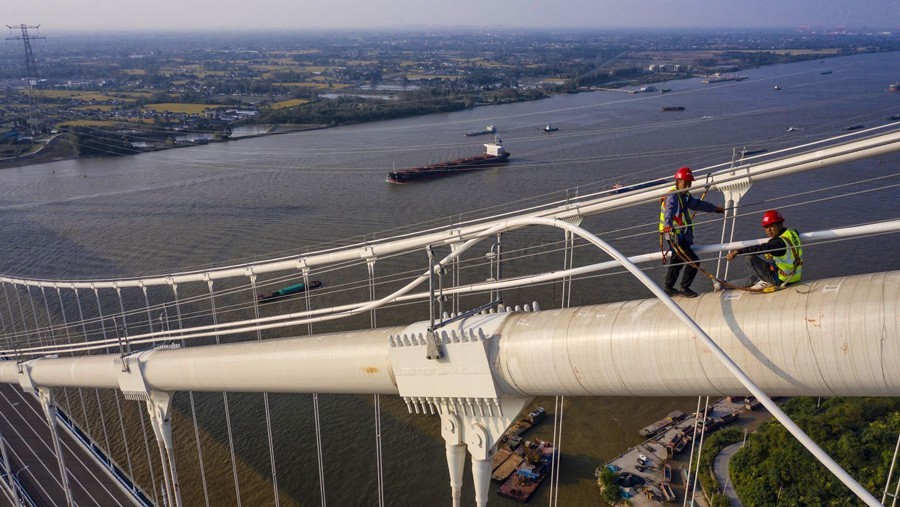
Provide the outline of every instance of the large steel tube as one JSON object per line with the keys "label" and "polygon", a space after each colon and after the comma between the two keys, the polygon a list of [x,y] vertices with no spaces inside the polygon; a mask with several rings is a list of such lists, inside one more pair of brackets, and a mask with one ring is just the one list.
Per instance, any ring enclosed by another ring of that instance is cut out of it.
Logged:
{"label": "large steel tube", "polygon": [[[900,280],[900,270],[816,281],[767,294],[734,291],[707,293],[696,299],[678,299],[678,303],[717,343],[757,385],[770,395],[900,396]],[[490,350],[495,379],[504,391],[526,395],[644,396],[685,396],[746,393],[746,389],[711,352],[658,300],[650,299],[558,310],[509,314],[498,324],[498,315],[475,316],[443,328],[474,329],[489,321],[496,332]],[[334,334],[155,351],[145,358],[144,373],[151,388],[166,391],[243,391],[247,392],[398,393],[388,352],[388,336],[405,330],[399,327]],[[31,374],[36,385],[55,386],[116,387],[119,368],[113,361],[116,355],[37,360],[32,363]],[[15,361],[0,361],[0,382],[19,382]]]}
{"label": "large steel tube", "polygon": [[[822,280],[768,294],[733,291],[706,294],[696,299],[677,299],[680,305],[762,390],[771,395],[900,396],[900,271]],[[514,391],[530,395],[666,396],[746,394],[747,390],[725,367],[659,300],[651,299],[528,314],[513,314],[500,328],[502,339],[496,362],[502,376]]]}

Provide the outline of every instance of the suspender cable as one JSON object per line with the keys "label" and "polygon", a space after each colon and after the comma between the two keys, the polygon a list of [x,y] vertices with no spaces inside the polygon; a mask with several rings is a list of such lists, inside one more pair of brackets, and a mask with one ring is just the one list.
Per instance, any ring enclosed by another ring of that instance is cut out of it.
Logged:
{"label": "suspender cable", "polygon": [[[84,323],[84,314],[81,310],[81,299],[78,295],[78,289],[73,287],[72,292],[75,297],[75,302],[78,306],[78,318],[81,325],[81,334],[86,344],[88,342],[87,333],[87,329]],[[87,405],[84,403],[81,404],[81,411],[84,416],[84,425],[92,439],[96,439],[91,432],[91,421],[87,415]],[[97,397],[97,404],[100,405],[100,394],[98,389],[94,389],[94,393]],[[101,419],[101,424],[105,424]]]}
{"label": "suspender cable", "polygon": [[[276,467],[270,407],[269,400],[269,393],[264,392],[263,396],[267,435],[270,458],[270,463],[275,503],[276,506],[280,505]],[[256,275],[250,274],[250,280],[255,319],[259,319],[259,302],[257,298],[257,294]],[[256,329],[257,341],[262,341],[261,330]]]}
{"label": "suspender cable", "polygon": [[[230,409],[227,392],[223,392],[223,398],[226,421],[226,427],[230,454],[232,465],[233,478],[235,487],[236,499],[236,504],[241,507],[241,498],[238,474],[234,447],[233,434],[230,413]],[[218,320],[216,311],[215,298],[213,286],[213,280],[207,277],[207,281],[211,311],[211,315],[214,325],[218,324]],[[214,335],[216,344],[220,344],[220,338],[218,333]]]}
{"label": "suspender cable", "polygon": [[381,507],[385,506],[384,491],[383,468],[382,437],[381,412],[380,403],[380,394],[374,394],[375,427],[376,447],[377,479],[377,487],[378,505]]}
{"label": "suspender cable", "polygon": [[28,297],[29,302],[32,309],[32,316],[35,323],[35,332],[37,336],[39,344],[45,344],[44,335],[41,331],[41,327],[38,320],[37,312],[33,297],[30,291],[30,286],[26,286],[26,290]]}
{"label": "suspender cable", "polygon": [[321,506],[326,507],[326,502],[323,459],[323,451],[321,439],[320,417],[319,410],[318,393],[313,393],[314,420],[316,441],[319,476],[320,496]]}
{"label": "suspender cable", "polygon": [[[891,461],[891,465],[889,471],[886,481],[882,498],[880,503],[885,504],[894,469],[896,464],[898,453],[900,450],[900,434],[898,434],[898,438],[894,453]],[[900,478],[898,478],[898,489],[900,489]],[[896,502],[897,495],[895,492],[894,497],[894,502]]]}
{"label": "suspender cable", "polygon": [[[100,400],[100,390],[96,389],[97,399],[97,410],[100,411],[100,424],[103,429],[103,439],[106,443],[106,448],[111,449],[109,442],[109,434],[106,430],[106,419],[103,415],[103,404]],[[100,322],[100,327],[103,331],[103,339],[106,340],[106,329],[103,325],[103,317],[102,312],[100,312],[100,297],[97,293],[97,289],[95,286],[94,291],[94,295],[97,295],[97,311],[101,313],[99,318]],[[81,315],[81,325],[84,326],[84,337],[85,341],[88,341],[87,328],[84,319],[84,315]],[[109,347],[106,347],[106,352],[109,353]],[[78,311],[82,311],[80,307]]]}
{"label": "suspender cable", "polygon": [[[157,484],[155,476],[155,471],[146,430],[143,411],[139,409],[138,412],[138,419],[141,425],[141,432],[144,444],[148,467],[152,484],[153,490],[157,490]],[[145,300],[145,307],[147,311],[148,319],[148,327],[150,328],[150,332],[153,332],[152,318],[150,320],[150,314],[149,301],[147,293],[147,289],[142,283],[141,285]],[[123,319],[124,317],[124,310],[123,312]]]}
{"label": "suspender cable", "polygon": [[[61,289],[57,286],[56,288],[58,297],[60,304],[60,309],[67,340],[70,344],[74,341],[71,336],[67,319],[65,308],[61,294]],[[87,429],[87,431],[90,435],[90,426],[86,411],[86,405],[83,393],[83,389],[79,387],[77,390],[79,396],[83,418],[83,423]],[[74,357],[74,353],[70,354]],[[73,415],[70,411],[70,416]]]}
{"label": "suspender cable", "polygon": [[[52,324],[52,317],[45,289],[42,285],[41,289],[41,293],[47,317],[47,325],[50,335],[51,344],[56,342],[56,334],[54,331],[54,326]],[[71,414],[71,408],[68,388],[62,388],[66,407],[65,411],[67,414]]]}
{"label": "suspender cable", "polygon": [[[561,454],[560,450],[561,444],[562,421],[564,404],[564,396],[557,396],[555,402],[553,436],[553,452],[551,456],[551,479],[550,506],[556,505],[558,501],[559,473]],[[564,256],[563,271],[572,267],[574,260],[574,241],[575,237],[572,232],[565,230],[564,247]],[[572,281],[571,277],[563,277],[561,308],[568,308],[571,304],[571,291]],[[556,411],[558,406],[558,417]]]}
{"label": "suspender cable", "polygon": [[[102,431],[105,443],[106,443],[106,449],[110,449],[108,434],[105,419],[102,415],[102,405],[99,393],[99,389],[95,389],[95,393],[98,410],[101,414],[100,418]],[[73,289],[76,297],[76,301],[78,305],[79,317],[85,343],[89,342],[88,333],[84,316],[83,310],[78,293],[78,289]]]}
{"label": "suspender cable", "polygon": [[[7,291],[6,286],[6,282],[0,282],[0,285],[2,285],[4,298],[8,309],[8,314],[10,318],[10,322],[13,332],[10,338],[11,342],[14,347],[18,348],[16,341],[16,336],[18,336],[18,332],[15,324],[15,320],[13,317],[13,313]],[[18,362],[18,355],[16,359]]]}
{"label": "suspender cable", "polygon": [[[374,397],[375,438],[376,456],[377,491],[378,503],[380,507],[384,507],[384,493],[382,447],[381,411],[380,406],[380,395],[376,393]],[[375,283],[374,270],[375,258],[367,259],[369,294],[370,301],[375,301]],[[375,329],[377,325],[376,313],[377,309],[373,308],[370,312],[370,328]]]}
{"label": "suspender cable", "polygon": [[[696,441],[697,429],[699,421],[700,407],[702,399],[702,396],[698,396],[696,409],[694,413],[695,417],[695,422],[693,431],[693,435],[691,439],[691,448],[688,467],[688,482],[690,483],[697,478],[691,476],[691,471],[693,464],[694,453]],[[687,494],[687,488],[690,484],[685,484],[685,492],[683,504],[683,507],[686,507],[688,495]]]}
{"label": "suspender cable", "polygon": [[[197,450],[198,454],[198,458],[205,503],[206,507],[210,507],[210,503],[202,450],[194,396],[193,391],[188,391],[189,400]],[[176,312],[178,329],[182,330],[182,317],[177,289],[177,285],[173,281],[171,284],[174,296],[174,301]],[[163,322],[163,328],[169,327],[167,317]],[[181,340],[182,347],[185,347],[185,340]],[[164,316],[167,316],[164,309]]]}
{"label": "suspender cable", "polygon": [[15,292],[20,315],[23,328],[23,337],[26,342],[30,341],[29,336],[28,338],[29,332],[27,326],[27,322],[22,305],[21,300],[18,289],[18,286],[12,285]]}
{"label": "suspender cable", "polygon": [[[708,412],[709,398],[710,397],[706,396],[703,414],[703,424],[701,429],[700,440],[697,452],[697,460],[695,468],[694,481],[691,494],[691,505],[693,505],[697,487],[697,482],[699,482],[700,460],[701,462],[702,449],[705,437],[705,431],[707,426],[706,421]],[[695,433],[695,439],[696,437],[696,431]]]}
{"label": "suspender cable", "polygon": [[[119,427],[122,431],[122,442],[125,446],[125,460],[128,465],[128,475],[134,478],[134,472],[131,466],[131,453],[128,447],[128,436],[125,432],[125,422],[122,416],[122,407],[119,403],[119,390],[113,390],[112,396],[116,401],[116,411],[119,415]],[[119,306],[122,310],[122,327],[121,332],[114,316],[113,319],[113,331],[121,341],[120,335],[125,332],[125,310],[122,304],[122,291],[118,288],[115,289],[119,297]],[[103,325],[103,311],[100,307],[100,293],[94,288],[94,293],[97,297],[97,311],[100,315],[100,325],[103,330],[103,338],[106,339],[106,326]],[[123,344],[120,340],[119,350],[119,354],[124,357],[126,352],[129,352],[127,339]],[[143,425],[143,418],[141,422]]]}
{"label": "suspender cable", "polygon": [[[319,413],[318,393],[313,393],[314,422],[317,452],[317,460],[319,475],[320,498],[321,504],[324,507],[326,503],[324,472]],[[301,266],[302,275],[305,286],[309,288],[309,270]],[[310,290],[305,290],[307,312],[311,310]],[[312,335],[312,323],[308,321],[307,326],[308,334]]]}

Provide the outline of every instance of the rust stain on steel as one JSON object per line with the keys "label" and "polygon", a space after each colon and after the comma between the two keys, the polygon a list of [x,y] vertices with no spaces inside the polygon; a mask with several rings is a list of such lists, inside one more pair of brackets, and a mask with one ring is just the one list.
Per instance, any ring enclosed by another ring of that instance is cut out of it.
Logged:
{"label": "rust stain on steel", "polygon": [[379,372],[379,368],[375,367],[367,367],[363,368],[363,371],[368,374],[375,374]]}

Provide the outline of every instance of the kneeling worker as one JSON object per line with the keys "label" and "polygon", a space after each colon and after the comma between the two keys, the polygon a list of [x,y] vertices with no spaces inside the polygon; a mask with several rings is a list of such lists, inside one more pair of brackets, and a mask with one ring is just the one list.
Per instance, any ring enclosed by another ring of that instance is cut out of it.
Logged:
{"label": "kneeling worker", "polygon": [[[690,168],[681,166],[674,174],[676,185],[670,189],[668,194],[661,199],[661,208],[659,229],[661,234],[669,234],[669,245],[674,254],[666,275],[664,290],[670,296],[682,295],[688,297],[698,297],[697,293],[689,288],[698,271],[699,259],[692,249],[693,239],[693,222],[690,210],[723,213],[723,208],[693,197],[687,191],[677,192],[689,188],[695,179]],[[684,273],[681,279],[680,290],[675,288],[676,282],[683,266]]]}
{"label": "kneeling worker", "polygon": [[732,250],[725,256],[729,262],[739,255],[764,253],[765,260],[758,255],[751,255],[746,258],[748,264],[755,274],[739,286],[757,289],[773,286],[783,286],[801,281],[802,261],[802,251],[799,236],[796,230],[784,227],[784,218],[778,211],[770,210],[765,212],[762,218],[762,226],[770,240],[763,244]]}

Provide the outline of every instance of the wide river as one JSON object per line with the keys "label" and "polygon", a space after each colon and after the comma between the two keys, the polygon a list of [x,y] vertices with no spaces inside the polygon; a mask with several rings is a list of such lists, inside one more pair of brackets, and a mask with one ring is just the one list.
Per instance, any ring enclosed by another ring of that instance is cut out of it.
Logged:
{"label": "wide river", "polygon": [[[888,84],[899,79],[900,53],[887,53],[835,58],[749,70],[746,81],[704,85],[697,78],[655,85],[673,90],[667,94],[598,92],[556,96],[545,100],[323,130],[272,136],[124,157],[64,161],[0,171],[0,229],[3,233],[0,274],[43,279],[91,279],[168,273],[307,250],[323,243],[388,235],[443,224],[613,186],[669,176],[680,166],[703,167],[731,161],[733,148],[773,150],[842,134],[852,125],[878,126],[900,112],[900,93],[888,93]],[[900,156],[896,154],[753,185],[737,226],[738,238],[759,238],[758,215],[767,208],[780,208],[792,227],[805,231],[897,218],[900,198],[896,185]],[[559,500],[561,505],[595,505],[601,502],[591,473],[595,467],[640,441],[638,430],[675,409],[692,411],[696,400],[649,398],[566,398]],[[401,401],[389,398],[383,402],[385,488],[388,505],[446,505],[450,502],[448,478],[437,416],[408,415]],[[364,396],[321,396],[326,497],[331,505],[377,505],[372,399]],[[272,396],[278,474],[282,503],[319,504],[319,482],[310,396]],[[231,396],[244,504],[270,504],[269,465],[260,395]],[[898,268],[898,239],[887,236],[808,248],[804,277],[817,278]],[[512,159],[506,166],[419,184],[395,185],[384,182],[388,170],[476,154],[488,138],[462,135],[495,124]],[[652,203],[587,220],[584,225],[630,254],[656,251],[658,204]],[[216,490],[213,505],[233,503],[234,488],[223,442],[221,395],[201,395],[198,414],[212,449],[206,460],[208,479]],[[573,305],[647,297],[648,293],[629,277],[617,274],[575,286]],[[192,446],[179,451],[179,469],[187,506],[203,502]],[[699,228],[698,243],[719,242],[719,224]],[[534,435],[549,439],[552,424],[545,421]],[[535,499],[536,506],[548,503],[546,484]],[[533,296],[524,291],[518,304],[557,294]],[[708,292],[709,282],[698,277],[694,289]],[[539,129],[550,121],[560,129],[550,134]],[[468,474],[464,503],[474,497]],[[662,112],[662,106],[684,106],[684,112]],[[661,281],[663,269],[651,266],[650,275]],[[536,401],[552,412],[554,399]],[[187,445],[192,445],[192,432],[182,429]],[[492,505],[513,504],[492,496]],[[721,205],[721,193],[706,197]]]}

